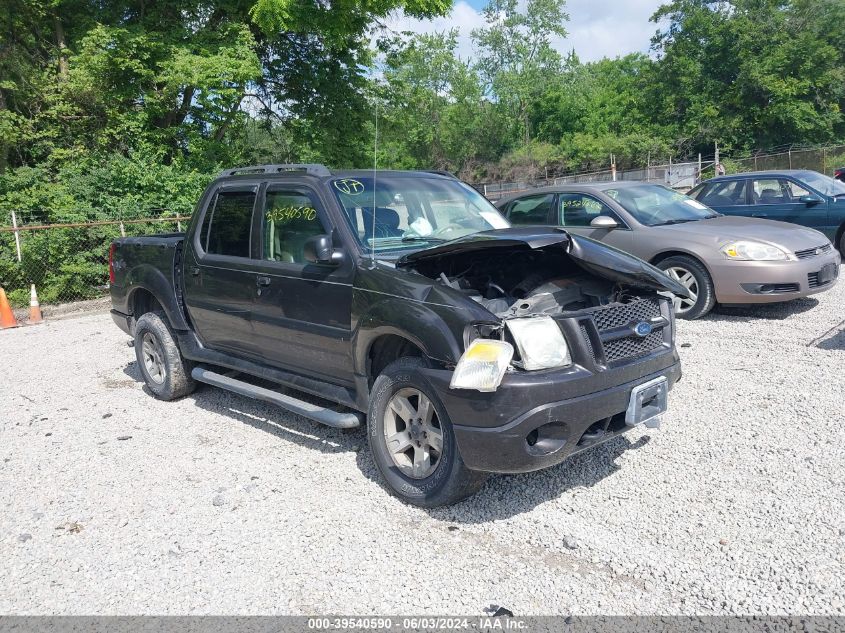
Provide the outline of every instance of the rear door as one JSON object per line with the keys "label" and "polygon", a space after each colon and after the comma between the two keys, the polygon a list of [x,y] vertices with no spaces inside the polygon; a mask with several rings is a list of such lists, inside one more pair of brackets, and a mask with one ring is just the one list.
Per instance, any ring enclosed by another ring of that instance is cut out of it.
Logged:
{"label": "rear door", "polygon": [[752,186],[750,193],[753,203],[752,216],[793,223],[818,229],[824,230],[827,223],[827,205],[820,199],[820,203],[811,205],[800,201],[801,196],[812,195],[819,198],[798,182],[788,178],[759,178],[751,181]]}
{"label": "rear door", "polygon": [[[597,240],[630,253],[633,243],[631,230],[620,216],[604,202],[594,196],[583,193],[572,192],[570,193],[559,193],[557,197],[557,206],[556,223],[572,233]],[[600,216],[610,217],[615,220],[619,226],[613,229],[603,228],[595,228],[591,226],[591,221]]]}
{"label": "rear door", "polygon": [[214,192],[200,219],[186,262],[183,276],[185,303],[196,332],[206,347],[248,357],[256,357],[257,351],[251,319],[256,291],[252,239],[253,213],[258,199],[259,183],[240,184],[234,185],[223,185]]}
{"label": "rear door", "polygon": [[749,216],[752,210],[749,205],[746,190],[747,180],[743,179],[720,181],[705,184],[702,189],[695,197],[698,201],[720,213],[728,215]]}
{"label": "rear door", "polygon": [[353,373],[351,353],[351,315],[353,263],[351,256],[347,256],[339,265],[317,264],[306,261],[303,247],[309,238],[332,233],[333,226],[328,216],[326,205],[315,190],[299,182],[274,182],[264,192],[253,230],[258,240],[259,247],[251,286],[257,289],[253,321],[255,334],[264,360],[270,364],[339,383],[349,383]]}

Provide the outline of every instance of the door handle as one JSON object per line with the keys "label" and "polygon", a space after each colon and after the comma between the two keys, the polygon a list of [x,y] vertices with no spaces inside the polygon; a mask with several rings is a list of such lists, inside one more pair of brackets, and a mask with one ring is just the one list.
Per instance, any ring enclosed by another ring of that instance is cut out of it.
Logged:
{"label": "door handle", "polygon": [[752,217],[764,218],[767,217],[768,214],[762,213],[752,213]]}
{"label": "door handle", "polygon": [[256,282],[257,280],[257,285],[260,286],[264,287],[269,286],[271,282],[271,278],[266,276],[258,276]]}
{"label": "door handle", "polygon": [[190,270],[190,274],[195,277],[200,275],[200,271],[201,272],[199,267],[191,267]]}

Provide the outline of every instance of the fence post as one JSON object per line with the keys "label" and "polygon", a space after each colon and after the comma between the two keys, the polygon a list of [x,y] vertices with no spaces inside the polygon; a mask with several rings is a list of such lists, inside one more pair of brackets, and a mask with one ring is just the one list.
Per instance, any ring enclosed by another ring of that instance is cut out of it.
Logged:
{"label": "fence post", "polygon": [[698,154],[698,168],[697,177],[695,181],[697,185],[702,179],[702,156],[700,152]]}
{"label": "fence post", "polygon": [[826,147],[822,147],[823,157],[823,168],[822,173],[826,174],[827,173],[826,168]]}
{"label": "fence post", "polygon": [[18,228],[16,216],[14,209],[11,213],[12,224],[14,229],[14,236],[16,248],[17,259],[19,263],[22,261],[21,246],[19,231],[16,229]]}
{"label": "fence post", "polygon": [[789,168],[791,171],[792,167],[791,147],[788,151],[789,163]]}
{"label": "fence post", "polygon": [[646,178],[646,182],[650,182],[651,178],[650,169],[650,150],[647,155],[647,161]]}

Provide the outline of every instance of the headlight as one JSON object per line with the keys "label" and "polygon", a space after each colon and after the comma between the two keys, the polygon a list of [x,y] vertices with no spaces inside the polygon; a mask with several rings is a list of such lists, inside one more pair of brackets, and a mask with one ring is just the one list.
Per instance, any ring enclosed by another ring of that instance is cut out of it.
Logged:
{"label": "headlight", "polygon": [[565,339],[557,323],[550,317],[532,317],[506,320],[507,325],[515,341],[521,357],[523,369],[533,370],[567,366],[572,364],[570,353]]}
{"label": "headlight", "polygon": [[738,241],[729,244],[722,248],[722,252],[728,259],[746,261],[765,261],[788,260],[789,256],[787,252],[779,248],[759,242],[749,241]]}
{"label": "headlight", "polygon": [[476,339],[468,347],[459,360],[453,374],[450,384],[450,389],[472,389],[484,392],[494,392],[500,384],[513,356],[514,351],[512,346],[508,343],[503,341],[487,339]]}

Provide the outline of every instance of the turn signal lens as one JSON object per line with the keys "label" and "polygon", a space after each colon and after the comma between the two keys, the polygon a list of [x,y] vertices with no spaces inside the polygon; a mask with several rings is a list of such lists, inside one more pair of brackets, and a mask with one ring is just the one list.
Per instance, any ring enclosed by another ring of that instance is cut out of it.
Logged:
{"label": "turn signal lens", "polygon": [[453,374],[450,384],[451,389],[471,389],[483,392],[493,392],[498,388],[513,357],[514,349],[509,343],[503,341],[486,339],[476,339],[468,347],[458,362]]}

